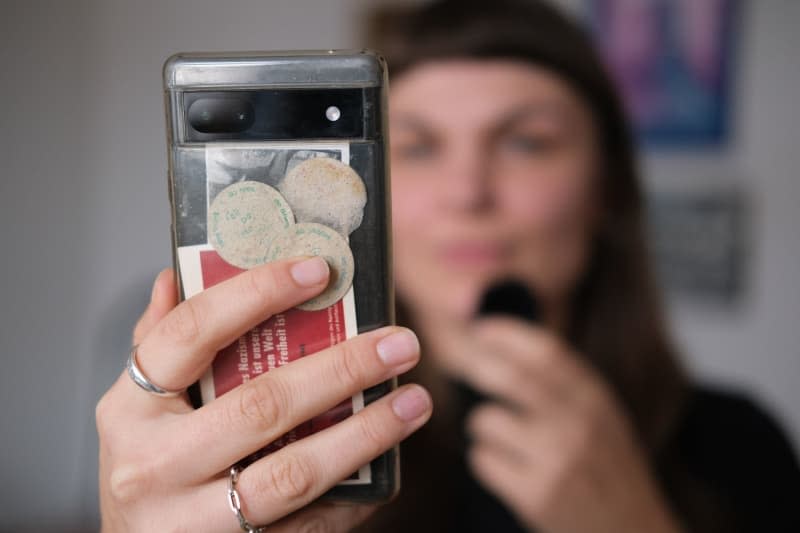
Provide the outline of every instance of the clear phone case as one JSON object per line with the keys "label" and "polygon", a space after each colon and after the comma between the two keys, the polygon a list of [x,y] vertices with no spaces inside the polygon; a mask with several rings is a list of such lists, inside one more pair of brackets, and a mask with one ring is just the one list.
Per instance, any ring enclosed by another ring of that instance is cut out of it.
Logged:
{"label": "clear phone case", "polygon": [[[343,237],[352,252],[352,285],[337,302],[310,310],[296,308],[272,317],[220,352],[208,372],[189,392],[196,407],[267,371],[361,333],[395,323],[390,250],[390,218],[385,114],[386,68],[381,57],[365,50],[220,54],[178,54],[168,59],[164,67],[169,159],[169,190],[172,213],[173,259],[182,300],[280,253],[277,235],[290,230],[296,233],[322,226]],[[327,493],[330,499],[368,502],[389,500],[399,487],[397,448],[374,460]],[[396,388],[394,379],[369,389],[298,427],[245,460],[250,461],[340,421]],[[348,171],[339,177],[325,170],[329,168]],[[355,193],[345,184],[355,181]],[[283,212],[274,206],[289,205]]]}

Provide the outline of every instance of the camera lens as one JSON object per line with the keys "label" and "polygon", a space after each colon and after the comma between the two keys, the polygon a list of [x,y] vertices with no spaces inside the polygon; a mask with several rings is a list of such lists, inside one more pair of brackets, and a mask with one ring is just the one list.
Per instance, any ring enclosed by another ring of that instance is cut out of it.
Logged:
{"label": "camera lens", "polygon": [[329,106],[326,110],[325,114],[327,119],[332,122],[338,121],[341,116],[341,112],[338,106]]}
{"label": "camera lens", "polygon": [[192,128],[201,133],[235,133],[245,131],[253,125],[255,118],[253,106],[247,100],[236,98],[199,98],[190,105],[187,114],[187,119]]}

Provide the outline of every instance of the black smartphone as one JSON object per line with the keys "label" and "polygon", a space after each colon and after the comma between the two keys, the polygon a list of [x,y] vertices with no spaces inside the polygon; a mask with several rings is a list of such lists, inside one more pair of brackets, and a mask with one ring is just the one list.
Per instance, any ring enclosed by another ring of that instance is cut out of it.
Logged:
{"label": "black smartphone", "polygon": [[[197,407],[258,375],[361,333],[394,323],[393,285],[391,271],[390,220],[386,134],[387,65],[379,55],[368,51],[336,51],[265,52],[261,53],[175,54],[163,66],[166,102],[173,259],[182,300],[258,264],[294,255],[321,255],[330,263],[332,281],[322,296],[266,320],[221,352],[190,394]],[[373,460],[327,493],[331,499],[372,502],[390,499],[399,487],[397,448]],[[362,392],[328,412],[302,424],[251,457],[251,461],[303,437],[331,426],[393,390],[397,382],[390,380]]]}

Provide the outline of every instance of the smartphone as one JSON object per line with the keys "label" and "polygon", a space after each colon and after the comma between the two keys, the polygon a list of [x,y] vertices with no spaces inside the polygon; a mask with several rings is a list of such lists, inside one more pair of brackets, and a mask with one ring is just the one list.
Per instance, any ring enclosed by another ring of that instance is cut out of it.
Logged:
{"label": "smartphone", "polygon": [[[263,373],[362,333],[394,323],[393,285],[391,276],[389,175],[387,162],[386,107],[387,75],[385,61],[373,51],[326,51],[251,53],[180,53],[169,58],[164,65],[173,259],[181,300],[261,263],[294,255],[323,255],[332,269],[332,282],[321,297],[267,319],[218,354],[205,375],[189,391],[196,408]],[[398,450],[392,448],[327,493],[328,499],[369,502],[389,500],[399,488]],[[245,461],[251,461],[340,421],[396,388],[394,379],[365,390],[326,413],[305,422]]]}

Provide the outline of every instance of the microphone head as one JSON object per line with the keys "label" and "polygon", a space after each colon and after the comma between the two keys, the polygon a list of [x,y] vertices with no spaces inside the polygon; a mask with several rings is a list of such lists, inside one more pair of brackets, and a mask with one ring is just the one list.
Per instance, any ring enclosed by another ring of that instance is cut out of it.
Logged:
{"label": "microphone head", "polygon": [[540,310],[537,299],[529,288],[524,284],[516,280],[507,280],[488,287],[482,298],[476,314],[480,317],[495,315],[505,315],[535,322],[540,320]]}

